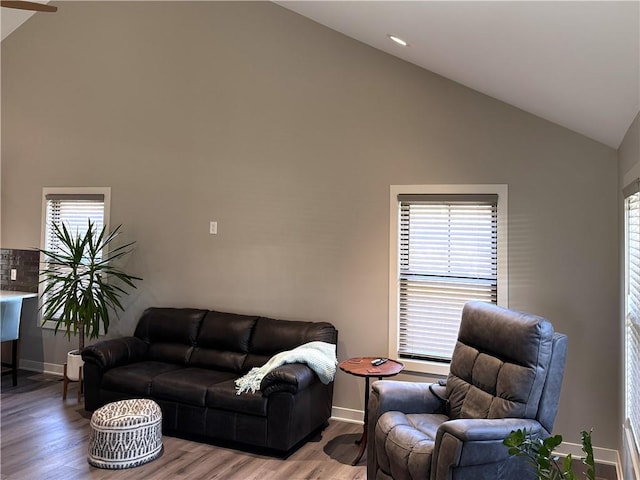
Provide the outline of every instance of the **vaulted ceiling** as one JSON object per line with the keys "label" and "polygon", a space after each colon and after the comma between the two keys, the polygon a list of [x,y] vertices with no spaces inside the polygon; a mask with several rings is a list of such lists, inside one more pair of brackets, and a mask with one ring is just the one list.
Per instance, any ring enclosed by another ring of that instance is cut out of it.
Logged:
{"label": "vaulted ceiling", "polygon": [[[617,148],[640,108],[640,1],[316,1],[278,1],[276,3],[346,35],[474,89],[613,147]],[[410,46],[402,47],[390,41],[388,35],[395,35],[407,41]]]}

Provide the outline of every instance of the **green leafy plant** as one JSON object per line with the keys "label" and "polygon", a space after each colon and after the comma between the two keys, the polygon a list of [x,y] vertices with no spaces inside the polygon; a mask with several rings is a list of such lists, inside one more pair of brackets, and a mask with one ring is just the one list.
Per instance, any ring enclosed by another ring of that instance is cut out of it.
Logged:
{"label": "green leafy plant", "polygon": [[90,220],[85,235],[72,234],[63,223],[61,227],[53,223],[53,233],[59,245],[59,251],[38,250],[44,255],[44,266],[40,273],[44,285],[42,309],[44,322],[51,320],[55,322],[55,333],[61,327],[65,329],[66,336],[70,339],[72,333],[79,336],[79,352],[83,350],[87,333],[91,339],[99,337],[101,325],[107,334],[109,326],[109,311],[117,312],[124,309],[119,299],[127,293],[126,287],[136,288],[134,281],[143,279],[125,273],[116,266],[116,262],[129,253],[134,242],[114,248],[111,244],[121,232],[121,224],[109,234],[104,226],[99,233],[94,224]]}
{"label": "green leafy plant", "polygon": [[[502,443],[509,448],[509,455],[525,457],[535,466],[538,480],[579,480],[572,469],[572,457],[570,453],[561,463],[558,455],[553,454],[554,449],[562,443],[562,435],[555,435],[542,439],[523,429],[513,431]],[[582,449],[585,454],[583,462],[587,467],[585,478],[589,480],[595,480],[595,464],[591,436],[591,432],[581,431]]]}

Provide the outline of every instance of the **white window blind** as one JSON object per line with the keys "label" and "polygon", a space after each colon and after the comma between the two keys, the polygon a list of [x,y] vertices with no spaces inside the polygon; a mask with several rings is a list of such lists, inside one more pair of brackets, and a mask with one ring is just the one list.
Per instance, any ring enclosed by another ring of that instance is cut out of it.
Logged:
{"label": "white window blind", "polygon": [[631,436],[635,444],[635,452],[640,451],[640,399],[640,195],[637,182],[629,189],[625,189],[625,271],[625,325],[624,329],[625,347],[625,424],[631,431]]}
{"label": "white window blind", "polygon": [[88,222],[91,221],[95,226],[93,231],[100,232],[104,224],[104,195],[98,194],[51,194],[46,196],[45,250],[57,252],[61,249],[55,236],[54,224],[61,228],[64,222],[71,235],[84,235],[88,229]]}
{"label": "white window blind", "polygon": [[470,300],[480,300],[497,304],[498,286],[498,217],[497,209],[498,195],[486,194],[478,195],[456,194],[428,194],[424,195],[398,195],[400,214],[399,222],[398,315],[399,323],[398,354],[400,358],[449,362],[456,342],[463,304]]}

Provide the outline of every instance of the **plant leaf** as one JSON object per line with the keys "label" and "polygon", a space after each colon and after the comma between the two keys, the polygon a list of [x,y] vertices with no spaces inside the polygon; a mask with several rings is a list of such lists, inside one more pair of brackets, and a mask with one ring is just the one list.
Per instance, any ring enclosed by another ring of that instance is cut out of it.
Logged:
{"label": "plant leaf", "polygon": [[582,449],[586,456],[583,460],[583,463],[588,466],[586,474],[588,480],[596,480],[595,463],[593,452],[592,439],[591,437],[592,431],[591,429],[589,432],[581,431]]}

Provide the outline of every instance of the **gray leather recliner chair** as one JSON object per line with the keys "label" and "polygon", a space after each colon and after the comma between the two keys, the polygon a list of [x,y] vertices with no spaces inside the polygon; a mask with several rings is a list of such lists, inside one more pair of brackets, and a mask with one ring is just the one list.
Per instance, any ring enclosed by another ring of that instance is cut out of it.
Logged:
{"label": "gray leather recliner chair", "polygon": [[373,383],[368,406],[367,476],[369,480],[497,480],[534,478],[534,472],[523,458],[509,456],[507,449],[502,443],[512,430],[524,428],[543,438],[551,434],[556,416],[566,357],[567,336],[554,332],[552,325],[543,318],[479,302],[469,302],[464,307],[456,346],[453,354],[446,385],[383,380]]}

